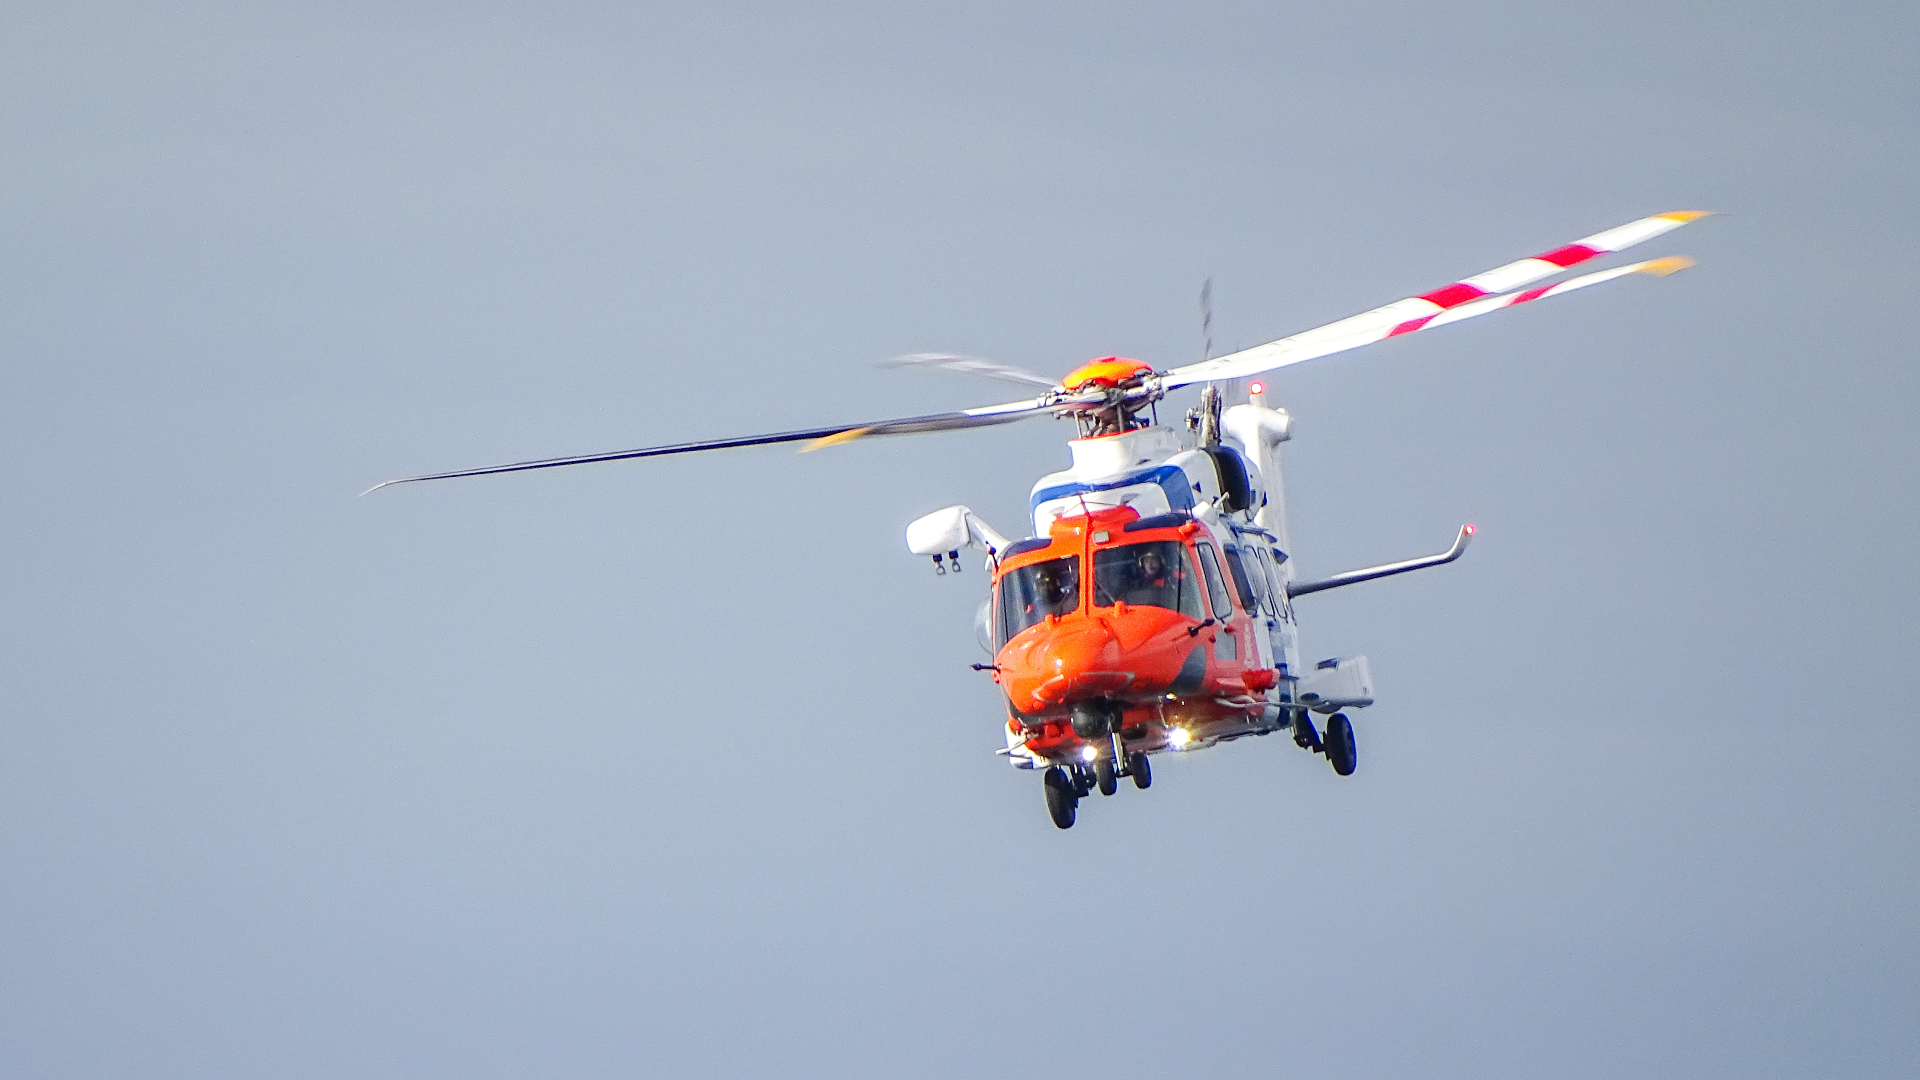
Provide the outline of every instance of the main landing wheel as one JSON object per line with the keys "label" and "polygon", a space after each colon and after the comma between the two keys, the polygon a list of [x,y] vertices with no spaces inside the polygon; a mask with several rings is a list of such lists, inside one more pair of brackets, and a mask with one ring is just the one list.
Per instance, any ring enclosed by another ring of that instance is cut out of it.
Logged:
{"label": "main landing wheel", "polygon": [[1324,739],[1326,755],[1338,775],[1347,776],[1354,772],[1357,764],[1357,747],[1350,722],[1344,714],[1335,713],[1328,721]]}
{"label": "main landing wheel", "polygon": [[1047,808],[1053,822],[1059,830],[1071,828],[1075,822],[1078,797],[1075,792],[1075,786],[1064,770],[1056,766],[1046,770],[1043,779],[1043,786]]}
{"label": "main landing wheel", "polygon": [[1137,789],[1144,790],[1151,786],[1151,770],[1148,757],[1145,753],[1129,754],[1128,770]]}
{"label": "main landing wheel", "polygon": [[1094,765],[1097,786],[1102,796],[1112,796],[1117,790],[1118,779],[1114,769],[1114,763],[1111,758],[1103,757],[1095,760]]}

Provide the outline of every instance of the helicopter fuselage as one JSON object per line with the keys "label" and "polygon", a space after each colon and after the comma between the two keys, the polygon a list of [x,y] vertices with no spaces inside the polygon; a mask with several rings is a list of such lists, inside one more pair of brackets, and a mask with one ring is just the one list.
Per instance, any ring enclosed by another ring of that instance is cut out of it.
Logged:
{"label": "helicopter fuselage", "polygon": [[[1286,591],[1289,574],[1279,534],[1258,523],[1268,497],[1259,466],[1231,446],[1186,450],[1170,428],[1153,426],[1073,440],[1074,468],[1041,478],[1030,497],[1036,535],[998,552],[988,624],[994,649],[993,675],[1006,697],[1008,754],[1016,766],[1031,768],[1112,758],[1123,764],[1132,755],[1202,747],[1219,741],[1291,727],[1298,668],[1296,626]],[[1221,458],[1231,455],[1245,480],[1241,492],[1223,490]]]}

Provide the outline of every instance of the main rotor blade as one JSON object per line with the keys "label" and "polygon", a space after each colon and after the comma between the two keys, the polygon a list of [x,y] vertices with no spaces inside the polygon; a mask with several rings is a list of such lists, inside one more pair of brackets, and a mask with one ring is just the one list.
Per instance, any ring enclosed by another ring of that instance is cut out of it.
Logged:
{"label": "main rotor blade", "polygon": [[1270,356],[1255,356],[1224,367],[1208,375],[1208,379],[1219,380],[1245,377],[1303,361],[1357,348],[1391,337],[1458,321],[1516,305],[1577,290],[1636,273],[1666,276],[1695,264],[1686,256],[1673,256],[1593,273],[1550,285],[1502,295],[1485,297],[1433,315],[1419,317],[1390,327],[1383,332],[1364,332],[1342,339],[1317,342],[1312,347],[1290,352],[1276,363]]}
{"label": "main rotor blade", "polygon": [[986,358],[956,354],[934,353],[917,353],[892,358],[881,362],[882,367],[929,367],[985,377],[1007,382],[1049,389],[1057,388],[1058,382],[1027,370]]}
{"label": "main rotor blade", "polygon": [[976,409],[883,421],[862,425],[841,425],[734,438],[672,444],[605,453],[545,459],[387,480],[360,494],[364,495],[393,484],[513,472],[722,449],[791,442],[810,442],[809,450],[872,435],[907,434],[961,429],[1006,423],[1090,403],[1081,401],[1081,396],[1050,396]]}
{"label": "main rotor blade", "polygon": [[[1703,211],[1679,211],[1652,216],[1598,233],[1569,245],[1487,271],[1425,294],[1412,297],[1270,343],[1197,364],[1173,369],[1162,377],[1161,384],[1168,389],[1199,382],[1247,376],[1354,348],[1452,319],[1441,318],[1453,310],[1534,283],[1599,256],[1624,249],[1677,228],[1710,213]],[[1647,272],[1648,263],[1621,272]]]}
{"label": "main rotor blade", "polygon": [[1694,265],[1694,260],[1685,256],[1669,256],[1585,275],[1554,284],[1496,296],[1491,296],[1456,307],[1413,325],[1406,325],[1394,328],[1394,335],[1451,323],[1511,306],[1561,294],[1633,274],[1641,273],[1664,277]]}
{"label": "main rotor blade", "polygon": [[1032,401],[965,411],[894,420],[837,429],[811,442],[800,451],[807,452],[871,436],[927,433],[997,425],[1032,417],[1049,408],[1063,411],[1076,403],[1074,397],[1058,401],[1043,398]]}

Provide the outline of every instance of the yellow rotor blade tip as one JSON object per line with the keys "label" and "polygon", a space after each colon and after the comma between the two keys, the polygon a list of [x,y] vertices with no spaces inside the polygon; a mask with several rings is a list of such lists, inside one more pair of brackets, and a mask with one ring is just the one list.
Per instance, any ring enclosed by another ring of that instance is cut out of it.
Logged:
{"label": "yellow rotor blade tip", "polygon": [[861,427],[851,429],[811,441],[803,446],[799,452],[804,453],[831,446],[847,443],[862,437],[871,431],[872,427]]}
{"label": "yellow rotor blade tip", "polygon": [[1686,210],[1663,213],[1659,217],[1681,223],[1687,223],[1703,217],[1713,215],[1714,211]]}
{"label": "yellow rotor blade tip", "polygon": [[1651,261],[1644,264],[1639,268],[1639,272],[1661,276],[1665,276],[1695,265],[1694,259],[1684,256],[1671,256]]}

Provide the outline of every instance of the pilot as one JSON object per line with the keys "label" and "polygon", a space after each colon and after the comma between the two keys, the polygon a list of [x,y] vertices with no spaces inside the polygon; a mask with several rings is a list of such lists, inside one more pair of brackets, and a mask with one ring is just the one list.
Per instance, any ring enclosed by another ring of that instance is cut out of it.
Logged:
{"label": "pilot", "polygon": [[1044,564],[1036,571],[1034,585],[1039,604],[1028,604],[1028,615],[1034,614],[1036,605],[1040,614],[1062,614],[1077,606],[1076,586],[1058,566]]}
{"label": "pilot", "polygon": [[1165,555],[1154,545],[1144,545],[1135,555],[1129,568],[1130,577],[1125,590],[1125,598],[1129,604],[1172,608],[1177,605],[1178,587],[1177,571],[1169,567]]}
{"label": "pilot", "polygon": [[1139,585],[1156,588],[1164,588],[1166,584],[1166,570],[1164,558],[1158,552],[1150,548],[1141,553],[1136,562],[1136,580]]}

